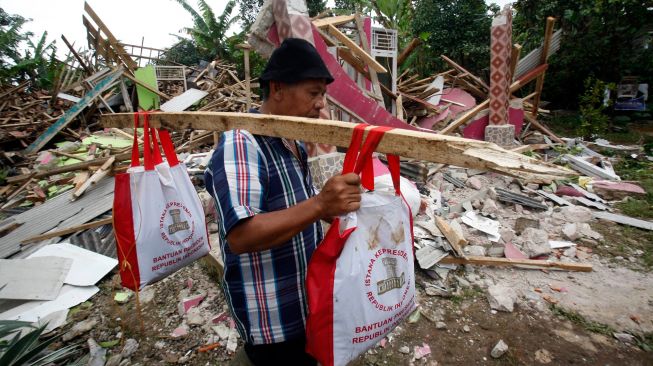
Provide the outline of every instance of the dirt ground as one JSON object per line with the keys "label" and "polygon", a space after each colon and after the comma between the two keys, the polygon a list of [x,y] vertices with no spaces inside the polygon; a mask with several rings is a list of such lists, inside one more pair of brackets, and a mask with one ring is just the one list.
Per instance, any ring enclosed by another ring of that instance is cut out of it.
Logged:
{"label": "dirt ground", "polygon": [[[429,296],[423,291],[430,278],[420,271],[417,275],[419,312],[391,333],[384,342],[355,360],[351,365],[530,365],[534,364],[569,365],[653,365],[653,352],[645,352],[636,342],[649,342],[653,320],[653,285],[648,268],[636,260],[615,260],[606,244],[597,243],[598,250],[588,259],[595,269],[593,273],[580,273],[501,268],[458,268],[452,285],[455,290],[451,297]],[[108,365],[227,365],[234,354],[226,350],[227,338],[221,339],[214,327],[222,324],[223,331],[231,326],[225,302],[214,276],[203,262],[197,262],[153,286],[142,294],[140,312],[133,296],[127,304],[119,305],[113,299],[115,293],[120,290],[118,275],[114,274],[100,283],[101,291],[91,301],[76,308],[69,315],[69,323],[63,331],[68,331],[74,324],[91,319],[97,320],[97,325],[87,333],[76,338],[71,342],[85,342],[90,337],[99,342],[115,343],[107,353]],[[484,289],[491,283],[502,283],[514,287],[520,297],[512,313],[491,311]],[[199,325],[188,325],[187,335],[172,337],[173,330],[191,322],[189,315],[180,315],[178,304],[181,298],[199,293],[207,295],[199,306]],[[508,352],[498,359],[491,358],[490,351],[500,339],[508,345]],[[129,337],[138,341],[138,349],[128,357],[118,356]],[[639,336],[633,344],[624,343],[614,338],[612,333],[626,331]],[[416,360],[415,349],[427,345],[431,353]],[[541,299],[545,293],[559,303],[554,306]],[[624,228],[614,225],[605,230],[619,230]],[[199,350],[208,345],[216,347],[207,351]],[[552,291],[558,287],[565,287],[565,292]],[[606,235],[607,242],[616,240]],[[238,339],[238,349],[243,345]]]}

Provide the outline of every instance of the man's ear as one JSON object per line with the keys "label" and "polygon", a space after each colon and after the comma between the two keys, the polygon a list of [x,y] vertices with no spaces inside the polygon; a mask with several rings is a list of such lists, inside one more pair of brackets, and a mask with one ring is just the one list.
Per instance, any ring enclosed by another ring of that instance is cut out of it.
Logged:
{"label": "man's ear", "polygon": [[270,99],[272,99],[276,101],[280,101],[283,97],[284,89],[284,84],[278,81],[271,81],[269,82],[270,88]]}

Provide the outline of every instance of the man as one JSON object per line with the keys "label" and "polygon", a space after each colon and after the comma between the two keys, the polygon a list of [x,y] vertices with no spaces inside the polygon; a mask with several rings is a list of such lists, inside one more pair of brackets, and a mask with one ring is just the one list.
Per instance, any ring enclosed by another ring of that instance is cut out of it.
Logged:
{"label": "man", "polygon": [[[308,169],[306,150],[302,143],[285,139],[253,135],[245,130],[234,130],[223,133],[205,174],[207,188],[215,200],[220,220],[221,247],[225,268],[222,284],[226,299],[239,331],[245,342],[244,350],[233,359],[238,364],[271,365],[315,365],[315,360],[305,353],[305,323],[307,316],[306,290],[304,284],[308,263],[313,252],[323,236],[319,219],[327,219],[356,210],[360,207],[359,177],[354,174],[336,176],[327,181],[319,194],[315,194]],[[263,102],[259,111],[250,111],[256,113],[317,118],[324,105],[325,86],[334,80],[314,47],[305,40],[286,39],[273,53],[260,79],[263,92]]]}

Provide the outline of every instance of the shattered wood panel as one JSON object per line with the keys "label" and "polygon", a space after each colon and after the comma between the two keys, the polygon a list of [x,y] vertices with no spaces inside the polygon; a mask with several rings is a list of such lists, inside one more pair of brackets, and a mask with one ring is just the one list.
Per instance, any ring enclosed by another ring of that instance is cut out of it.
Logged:
{"label": "shattered wood panel", "polygon": [[325,42],[319,35],[314,27],[315,46],[334,79],[332,83],[327,86],[327,93],[331,97],[341,106],[348,110],[352,111],[364,121],[370,124],[381,126],[386,126],[412,130],[416,130],[416,128],[398,119],[378,104],[377,101],[366,96],[349,76],[332,54],[328,50]]}
{"label": "shattered wood panel", "polygon": [[0,258],[5,258],[19,251],[21,241],[34,236],[42,234],[54,228],[65,228],[83,224],[92,220],[111,209],[113,202],[114,183],[112,179],[105,179],[96,185],[78,200],[71,202],[70,195],[66,192],[40,205],[9,219],[22,225],[0,239]]}
{"label": "shattered wood panel", "polygon": [[[404,157],[483,170],[488,170],[523,178],[535,182],[548,182],[552,180],[577,175],[573,171],[505,150],[494,144],[461,138],[404,129],[395,129],[386,133],[377,150],[378,152],[396,154]],[[343,147],[349,146],[352,132],[356,125],[348,122],[305,118],[243,113],[209,112],[182,112],[178,113],[152,113],[150,120],[153,127],[162,127],[173,130],[181,130],[189,128],[200,130],[225,131],[235,129],[244,129],[254,134],[277,137],[282,137],[304,141],[323,143]],[[101,123],[106,127],[126,128],[133,125],[133,114],[119,114],[105,115],[101,117]]]}
{"label": "shattered wood panel", "polygon": [[97,97],[114,83],[122,75],[123,69],[120,67],[107,76],[99,82],[90,90],[85,94],[81,101],[69,109],[52,125],[44,132],[30,145],[24,150],[25,154],[29,154],[37,152],[44,146],[56,135],[63,129]]}

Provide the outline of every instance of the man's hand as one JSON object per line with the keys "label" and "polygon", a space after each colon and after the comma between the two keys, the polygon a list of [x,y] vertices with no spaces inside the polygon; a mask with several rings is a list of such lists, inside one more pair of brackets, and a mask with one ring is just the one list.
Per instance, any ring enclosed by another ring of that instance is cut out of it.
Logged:
{"label": "man's hand", "polygon": [[320,207],[321,218],[326,219],[345,214],[359,209],[361,200],[360,177],[354,173],[350,173],[343,175],[338,175],[331,178],[326,182],[322,190],[316,197]]}

